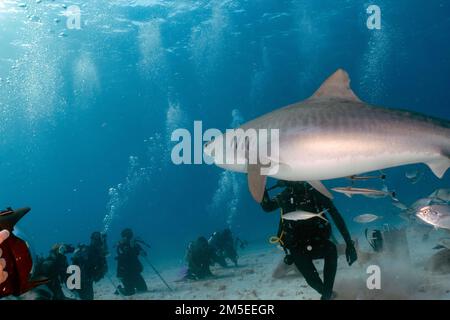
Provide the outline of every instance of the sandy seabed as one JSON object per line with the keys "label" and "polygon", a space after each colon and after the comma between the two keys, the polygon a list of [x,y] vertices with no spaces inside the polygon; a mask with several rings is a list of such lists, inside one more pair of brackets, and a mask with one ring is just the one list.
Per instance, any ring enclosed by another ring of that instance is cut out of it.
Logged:
{"label": "sandy seabed", "polygon": [[[160,273],[167,280],[174,292],[169,291],[158,277],[147,267],[144,275],[149,288],[148,292],[142,293],[129,297],[114,294],[114,284],[118,284],[117,279],[109,276],[95,285],[95,299],[133,299],[137,300],[182,299],[274,299],[297,300],[315,300],[320,298],[319,294],[309,287],[302,276],[293,272],[280,279],[275,279],[272,275],[274,270],[284,256],[284,252],[275,246],[267,244],[267,246],[253,250],[249,249],[240,252],[239,266],[227,268],[211,267],[214,278],[198,281],[176,281],[180,276],[180,267],[164,270]],[[439,239],[446,235],[443,231],[432,232],[428,240],[423,241],[421,231],[412,229],[407,231],[408,246],[410,261],[401,257],[397,259],[380,257],[348,266],[344,256],[339,257],[338,268],[335,284],[336,299],[450,299],[450,273],[437,273],[426,271],[425,267],[433,254],[438,251],[433,249]],[[368,290],[367,285],[368,274],[367,267],[375,264],[380,267],[380,279],[381,289]],[[317,268],[322,276],[322,261],[316,261]],[[369,246],[364,246],[361,250],[369,252]]]}

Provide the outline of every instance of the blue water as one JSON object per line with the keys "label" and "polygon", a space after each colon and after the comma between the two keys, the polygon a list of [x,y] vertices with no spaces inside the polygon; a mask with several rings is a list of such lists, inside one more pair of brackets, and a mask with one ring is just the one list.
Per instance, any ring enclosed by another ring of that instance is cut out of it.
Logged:
{"label": "blue water", "polygon": [[[192,130],[194,120],[202,120],[204,128],[224,129],[277,108],[307,98],[336,68],[345,68],[351,76],[353,89],[360,98],[373,104],[411,110],[450,120],[448,77],[450,73],[450,3],[446,1],[399,0],[355,1],[316,0],[292,1],[273,0],[257,1],[158,1],[32,1],[0,1],[0,134],[0,206],[32,206],[32,211],[20,224],[20,228],[29,238],[36,252],[45,253],[54,242],[87,243],[91,231],[107,229],[112,246],[123,227],[133,227],[136,233],[153,245],[152,254],[157,261],[182,259],[184,249],[190,240],[229,225],[236,234],[258,245],[277,230],[278,214],[264,214],[247,191],[245,176],[205,165],[174,165],[170,160],[170,132],[180,127]],[[418,184],[411,185],[405,177],[405,167],[386,170],[388,186],[396,191],[400,200],[407,204],[426,196],[439,187],[449,187],[450,173],[439,181],[424,164],[417,167],[426,174]],[[389,200],[351,199],[337,194],[336,203],[354,234],[360,236],[363,228],[351,221],[354,216],[368,211],[384,216],[382,223],[402,224]],[[382,15],[382,30],[368,30],[366,8],[372,4],[380,5]],[[74,4],[81,8],[81,29],[67,29],[65,7]],[[327,186],[342,186],[346,180],[328,181]],[[363,186],[381,187],[379,180]]]}

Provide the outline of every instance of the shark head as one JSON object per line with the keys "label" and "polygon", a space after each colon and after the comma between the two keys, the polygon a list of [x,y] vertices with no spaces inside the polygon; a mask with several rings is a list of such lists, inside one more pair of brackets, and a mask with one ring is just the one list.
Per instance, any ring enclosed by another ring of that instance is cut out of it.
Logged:
{"label": "shark head", "polygon": [[239,129],[228,129],[224,134],[220,135],[205,143],[203,150],[206,156],[206,160],[208,163],[212,163],[223,169],[232,171],[245,173],[247,169],[247,153],[249,142],[250,140],[239,133]]}

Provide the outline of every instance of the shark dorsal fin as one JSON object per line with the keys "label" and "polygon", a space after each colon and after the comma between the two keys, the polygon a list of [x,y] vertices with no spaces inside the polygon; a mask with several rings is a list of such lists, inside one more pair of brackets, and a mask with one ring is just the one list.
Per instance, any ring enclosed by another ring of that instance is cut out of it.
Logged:
{"label": "shark dorsal fin", "polygon": [[362,101],[353,93],[350,87],[350,79],[347,72],[343,69],[339,69],[327,79],[314,94],[310,99],[327,98],[338,98],[360,102]]}

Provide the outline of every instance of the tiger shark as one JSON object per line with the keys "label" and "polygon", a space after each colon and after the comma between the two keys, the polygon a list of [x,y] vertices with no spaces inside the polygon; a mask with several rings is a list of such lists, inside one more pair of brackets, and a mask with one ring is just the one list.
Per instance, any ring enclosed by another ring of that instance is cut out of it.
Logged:
{"label": "tiger shark", "polygon": [[[267,176],[288,181],[306,181],[327,197],[332,198],[331,194],[320,181],[346,177],[388,168],[417,163],[425,163],[438,178],[442,178],[450,164],[450,121],[436,118],[409,111],[370,105],[357,97],[350,87],[350,80],[346,71],[339,69],[327,79],[313,95],[305,100],[270,112],[244,124],[239,128],[244,130],[279,129],[278,156],[274,158],[260,159],[255,164],[248,161],[248,149],[252,142],[234,141],[226,136],[233,133],[227,132],[205,144],[204,153],[213,159],[214,163],[224,169],[248,174],[248,183],[251,194],[257,202],[261,202],[264,194]],[[219,161],[214,157],[221,141],[234,144],[237,162],[233,163]],[[273,174],[262,174],[262,163],[268,160],[278,168]]]}

